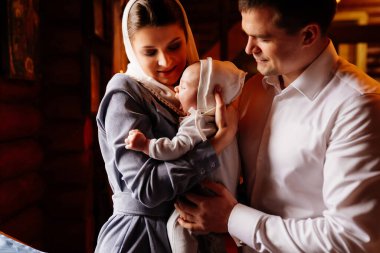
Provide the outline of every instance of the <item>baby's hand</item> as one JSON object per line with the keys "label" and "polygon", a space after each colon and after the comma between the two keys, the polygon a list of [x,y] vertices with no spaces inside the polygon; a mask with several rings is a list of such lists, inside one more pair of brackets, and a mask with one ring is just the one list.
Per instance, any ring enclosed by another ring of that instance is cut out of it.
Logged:
{"label": "baby's hand", "polygon": [[141,151],[147,154],[149,151],[149,139],[147,139],[143,133],[137,129],[134,129],[130,131],[128,136],[125,140],[125,147],[126,149],[130,149],[138,151]]}

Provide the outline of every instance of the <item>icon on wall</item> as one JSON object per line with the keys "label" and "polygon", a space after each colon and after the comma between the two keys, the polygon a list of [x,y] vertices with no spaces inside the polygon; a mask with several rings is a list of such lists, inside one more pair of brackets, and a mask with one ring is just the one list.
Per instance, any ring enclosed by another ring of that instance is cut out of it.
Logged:
{"label": "icon on wall", "polygon": [[6,58],[5,68],[8,77],[12,79],[35,80],[36,76],[37,43],[38,42],[39,22],[38,8],[39,0],[7,0],[7,7],[6,5],[7,17],[6,27],[7,33],[5,58]]}

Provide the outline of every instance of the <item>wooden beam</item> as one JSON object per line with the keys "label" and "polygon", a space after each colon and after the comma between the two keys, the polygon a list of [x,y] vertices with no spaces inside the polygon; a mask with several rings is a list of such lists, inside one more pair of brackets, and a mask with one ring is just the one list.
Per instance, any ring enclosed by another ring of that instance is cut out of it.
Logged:
{"label": "wooden beam", "polygon": [[357,43],[361,42],[370,43],[380,43],[380,25],[366,25],[364,26],[336,26],[331,27],[329,33],[334,42],[338,43]]}

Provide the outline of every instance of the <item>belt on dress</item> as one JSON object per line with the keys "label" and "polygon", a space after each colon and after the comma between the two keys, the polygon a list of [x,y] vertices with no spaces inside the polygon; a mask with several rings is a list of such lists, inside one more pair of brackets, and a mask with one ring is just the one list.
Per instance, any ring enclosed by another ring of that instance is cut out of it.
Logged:
{"label": "belt on dress", "polygon": [[144,205],[140,202],[132,197],[130,193],[124,192],[115,193],[112,197],[114,209],[114,213],[118,213],[132,215],[142,215],[149,216],[164,217],[168,217],[171,213],[173,209],[173,205],[170,202],[162,204],[156,207],[148,207]]}

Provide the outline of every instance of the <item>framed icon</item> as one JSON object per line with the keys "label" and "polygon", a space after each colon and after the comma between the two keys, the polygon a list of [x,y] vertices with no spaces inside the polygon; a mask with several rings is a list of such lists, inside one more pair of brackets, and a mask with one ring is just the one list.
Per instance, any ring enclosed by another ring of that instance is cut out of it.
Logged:
{"label": "framed icon", "polygon": [[8,77],[12,79],[34,80],[36,76],[37,48],[39,29],[39,21],[38,8],[39,0],[6,0],[6,34],[5,61],[4,68]]}

